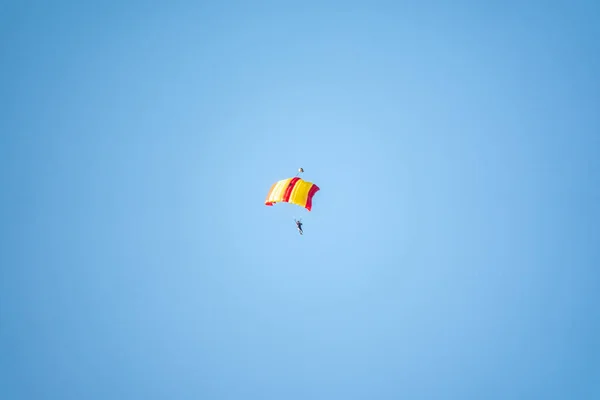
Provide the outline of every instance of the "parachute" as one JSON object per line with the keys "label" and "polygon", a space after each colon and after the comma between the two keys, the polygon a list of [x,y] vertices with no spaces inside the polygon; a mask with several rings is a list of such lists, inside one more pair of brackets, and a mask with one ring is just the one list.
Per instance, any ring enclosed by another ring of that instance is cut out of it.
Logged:
{"label": "parachute", "polygon": [[274,183],[271,187],[266,198],[265,205],[271,206],[279,202],[284,202],[294,204],[305,208],[310,212],[312,208],[312,202],[313,196],[321,189],[313,183],[306,181],[297,176],[296,177],[284,179]]}

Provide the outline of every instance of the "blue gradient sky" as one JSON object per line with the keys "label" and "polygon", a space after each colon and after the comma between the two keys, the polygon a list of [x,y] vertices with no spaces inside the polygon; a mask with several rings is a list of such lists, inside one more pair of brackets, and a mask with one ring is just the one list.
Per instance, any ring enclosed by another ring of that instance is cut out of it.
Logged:
{"label": "blue gradient sky", "polygon": [[[0,398],[45,400],[168,399],[545,399],[600,399],[600,77],[600,3],[592,1],[500,2],[305,2],[294,6],[277,3],[139,2],[11,2],[0,5],[0,220]],[[295,174],[298,167],[305,168],[304,178],[320,185],[312,213],[284,204],[266,208],[263,201],[272,182]],[[305,236],[296,234],[293,217],[303,217]]]}

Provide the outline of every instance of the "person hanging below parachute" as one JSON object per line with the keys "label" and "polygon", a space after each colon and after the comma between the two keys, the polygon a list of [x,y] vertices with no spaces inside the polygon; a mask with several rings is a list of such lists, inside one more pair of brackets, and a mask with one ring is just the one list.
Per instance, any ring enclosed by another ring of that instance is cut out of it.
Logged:
{"label": "person hanging below parachute", "polygon": [[294,219],[294,220],[296,223],[298,230],[301,236],[302,234],[303,236],[302,224],[301,220],[298,220]]}
{"label": "person hanging below parachute", "polygon": [[[297,175],[304,172],[303,168],[299,168],[298,173],[295,177],[283,179],[276,182],[272,185],[268,193],[265,201],[265,205],[270,206],[280,202],[290,203],[305,208],[309,213],[312,209],[313,196],[321,189],[316,184],[304,180]],[[298,230],[301,235],[303,234],[302,226],[302,222],[295,220]]]}

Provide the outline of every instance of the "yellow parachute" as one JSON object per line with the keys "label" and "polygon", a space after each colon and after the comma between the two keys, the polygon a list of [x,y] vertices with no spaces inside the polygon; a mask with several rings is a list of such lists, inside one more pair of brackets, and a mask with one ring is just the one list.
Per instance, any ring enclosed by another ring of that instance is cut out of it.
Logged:
{"label": "yellow parachute", "polygon": [[[313,197],[320,188],[316,185],[310,182],[304,180],[296,176],[296,177],[284,179],[277,182],[272,185],[268,193],[265,203],[266,206],[271,206],[279,202],[285,202],[297,205],[305,208],[310,212],[312,208],[312,201]],[[304,172],[301,168],[299,171]]]}

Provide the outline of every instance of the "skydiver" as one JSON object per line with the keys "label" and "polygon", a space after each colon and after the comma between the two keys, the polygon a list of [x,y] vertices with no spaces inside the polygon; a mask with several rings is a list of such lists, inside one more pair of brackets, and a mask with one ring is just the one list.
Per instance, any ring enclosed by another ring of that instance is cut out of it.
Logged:
{"label": "skydiver", "polygon": [[300,221],[295,220],[298,230],[301,235],[303,235],[302,224]]}

